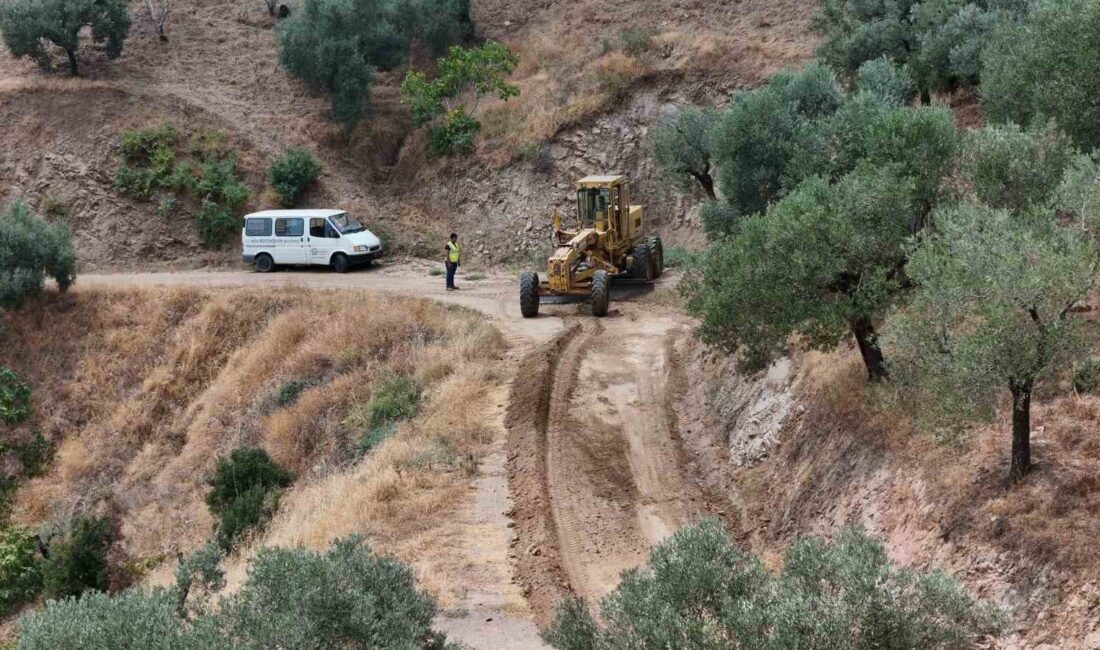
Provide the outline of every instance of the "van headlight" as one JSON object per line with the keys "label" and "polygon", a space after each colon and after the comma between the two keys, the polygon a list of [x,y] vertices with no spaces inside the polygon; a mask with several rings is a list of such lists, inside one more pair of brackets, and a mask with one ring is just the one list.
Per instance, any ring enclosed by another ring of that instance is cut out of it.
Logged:
{"label": "van headlight", "polygon": [[369,246],[363,245],[355,245],[353,248],[354,252],[369,252]]}

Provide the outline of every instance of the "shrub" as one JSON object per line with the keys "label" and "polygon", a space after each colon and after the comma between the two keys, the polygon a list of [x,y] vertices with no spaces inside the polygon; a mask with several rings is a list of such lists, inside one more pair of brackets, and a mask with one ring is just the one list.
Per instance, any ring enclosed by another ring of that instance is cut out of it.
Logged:
{"label": "shrub", "polygon": [[1075,364],[1073,369],[1072,382],[1075,390],[1079,393],[1091,393],[1095,391],[1100,383],[1100,364],[1093,357],[1087,357]]}
{"label": "shrub", "polygon": [[223,244],[229,236],[237,230],[238,220],[230,209],[210,200],[204,200],[200,209],[196,216],[198,230],[205,246],[209,248],[215,248]]}
{"label": "shrub", "polygon": [[995,32],[983,55],[984,70],[981,91],[983,105],[990,120],[997,122],[1010,121],[1025,126],[1052,120],[1084,150],[1091,151],[1100,145],[1100,76],[1095,71],[1100,68],[1100,51],[1094,46],[1100,36],[1100,5],[1090,0],[1043,0],[1038,2],[1027,18],[1021,21],[1003,23]]}
{"label": "shrub", "polygon": [[62,598],[68,596],[78,596],[86,590],[106,591],[109,585],[107,554],[112,538],[110,521],[105,517],[82,515],[71,521],[69,533],[65,538],[50,545],[48,557],[42,563],[43,584],[46,595],[51,598]]}
{"label": "shrub", "polygon": [[0,615],[5,616],[17,605],[35,599],[42,587],[42,575],[39,563],[37,543],[33,535],[22,529],[5,527],[0,529]]}
{"label": "shrub", "polygon": [[738,216],[736,208],[722,201],[707,201],[701,208],[700,214],[703,228],[709,239],[714,242],[723,236],[732,233],[738,221]]}
{"label": "shrub", "polygon": [[950,576],[940,572],[921,573],[892,568],[881,542],[856,529],[846,529],[831,543],[815,538],[798,539],[786,552],[783,569],[775,575],[765,570],[760,561],[736,548],[719,522],[710,520],[682,529],[652,551],[647,568],[625,571],[619,586],[601,602],[599,624],[582,601],[570,598],[559,605],[554,621],[543,634],[552,646],[564,650],[609,650],[615,648],[870,648],[887,647],[897,650],[976,648],[980,641],[1004,628],[1005,618],[1001,611],[975,602]]}
{"label": "shrub", "polygon": [[1100,155],[1078,155],[1068,165],[1061,183],[1054,197],[1055,207],[1064,214],[1072,216],[1082,226],[1095,234],[1100,232],[1100,173]]}
{"label": "shrub", "polygon": [[216,549],[207,546],[181,564],[174,589],[131,590],[114,596],[90,592],[82,597],[48,602],[42,611],[29,613],[18,622],[19,650],[192,650],[240,650],[336,648],[399,648],[411,650],[458,650],[430,626],[437,609],[430,596],[417,590],[412,571],[392,558],[376,556],[355,538],[337,541],[325,554],[299,549],[263,549],[251,560],[243,587],[210,606],[204,598],[192,603],[199,585],[204,596],[224,582]]}
{"label": "shrub", "polygon": [[267,176],[269,181],[279,197],[280,204],[284,207],[294,207],[305,191],[315,182],[321,167],[306,148],[295,148],[286,152],[269,167]]}
{"label": "shrub", "polygon": [[364,456],[380,446],[385,440],[389,438],[395,433],[396,429],[395,423],[389,422],[381,425],[372,427],[365,432],[358,440],[356,446],[356,452],[358,456]]}
{"label": "shrub", "polygon": [[257,448],[242,448],[233,451],[230,455],[219,460],[214,474],[208,483],[212,488],[206,499],[211,511],[218,520],[217,539],[221,548],[229,550],[240,535],[263,525],[274,512],[279,494],[291,481],[291,476],[271,459],[264,450]]}
{"label": "shrub", "polygon": [[26,297],[36,295],[41,291],[47,276],[54,278],[62,292],[66,291],[75,280],[76,261],[67,224],[63,223],[49,223],[33,215],[22,201],[16,200],[4,211],[0,212],[0,308],[19,308]]}
{"label": "shrub", "polygon": [[310,383],[300,380],[291,380],[282,385],[277,392],[275,400],[277,405],[281,407],[286,407],[294,403],[298,398],[302,391],[308,387]]}
{"label": "shrub", "polygon": [[15,451],[26,476],[39,476],[53,457],[53,445],[40,433],[36,433],[31,442],[13,445]]}
{"label": "shrub", "polygon": [[644,29],[628,29],[621,32],[619,39],[620,44],[623,51],[635,57],[640,57],[649,51],[653,47],[651,31]]}
{"label": "shrub", "polygon": [[67,53],[72,76],[78,73],[76,53],[78,49],[80,32],[87,26],[91,27],[90,33],[94,42],[105,44],[104,50],[109,59],[120,57],[131,23],[127,0],[10,0],[0,6],[0,29],[6,44],[14,57],[32,56],[44,69],[50,68],[50,57],[45,44],[50,41]]}
{"label": "shrub", "polygon": [[31,413],[31,392],[29,387],[24,383],[14,371],[5,367],[0,367],[0,422],[11,425],[19,423],[27,419]]}
{"label": "shrub", "polygon": [[666,266],[672,268],[681,268],[690,265],[696,257],[696,253],[687,250],[679,246],[671,246],[664,250],[664,261]]}
{"label": "shrub", "polygon": [[149,200],[153,195],[156,183],[156,178],[151,170],[134,168],[127,165],[121,165],[116,169],[115,178],[115,185],[124,195],[137,200]]}
{"label": "shrub", "polygon": [[465,108],[460,106],[447,114],[442,120],[440,125],[429,129],[429,156],[462,155],[473,153],[475,147],[474,140],[480,128],[480,123],[465,112]]}
{"label": "shrub", "polygon": [[368,414],[369,426],[374,427],[396,421],[409,419],[415,416],[419,410],[419,403],[421,395],[421,388],[416,379],[408,376],[399,376],[387,380],[374,392],[368,406]]}
{"label": "shrub", "polygon": [[145,164],[150,164],[156,155],[164,151],[172,152],[180,137],[179,131],[172,124],[166,123],[159,126],[145,129],[123,131],[120,138],[122,153],[130,162]]}

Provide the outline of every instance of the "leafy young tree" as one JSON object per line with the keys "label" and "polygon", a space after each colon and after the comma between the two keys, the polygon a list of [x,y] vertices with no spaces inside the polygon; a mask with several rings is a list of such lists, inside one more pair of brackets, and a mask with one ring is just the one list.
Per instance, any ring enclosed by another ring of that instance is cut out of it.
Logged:
{"label": "leafy young tree", "polygon": [[[519,88],[506,82],[505,78],[513,71],[519,60],[516,54],[498,42],[490,41],[476,48],[451,47],[447,57],[437,60],[437,77],[429,80],[425,73],[409,70],[401,88],[402,102],[410,107],[417,124],[433,123],[431,136],[433,153],[437,155],[449,153],[469,153],[472,149],[472,137],[481,126],[472,116],[483,96],[493,95],[505,101],[520,94]],[[472,93],[475,101],[474,106],[468,110],[460,98],[466,93]]]}
{"label": "leafy young tree", "polygon": [[1025,20],[1005,22],[996,30],[982,56],[984,68],[981,90],[983,104],[990,121],[1012,121],[1025,126],[1044,123],[1051,119],[1084,150],[1090,152],[1100,145],[1100,76],[1095,71],[1100,68],[1100,50],[1095,45],[1100,36],[1100,5],[1090,0],[1040,0]]}
{"label": "leafy young tree", "polygon": [[629,648],[682,648],[686,650],[707,650],[721,648],[829,648],[835,650],[868,650],[887,647],[898,650],[971,648],[1003,627],[1004,617],[1000,610],[977,603],[949,576],[940,572],[921,573],[891,568],[883,544],[856,529],[845,529],[832,544],[816,538],[799,539],[787,551],[781,572],[769,573],[756,558],[737,549],[719,522],[709,520],[683,529],[653,550],[647,567],[624,572],[620,586],[601,602],[599,624],[582,601],[570,598],[560,604],[555,619],[543,634],[548,643],[561,650],[625,650]]}
{"label": "leafy young tree", "polygon": [[75,280],[76,261],[67,224],[62,222],[49,223],[33,215],[22,201],[15,200],[6,211],[0,212],[0,308],[14,309],[21,306],[25,298],[36,295],[40,292],[47,276],[53,278],[62,292],[67,291]]}
{"label": "leafy young tree", "polygon": [[1012,398],[1012,451],[1009,475],[1019,481],[1030,469],[1030,402],[1035,385],[1073,360],[1079,326],[1070,309],[1091,290],[1097,270],[1097,245],[1077,229],[1061,226],[1050,210],[1021,214],[979,205],[964,204],[936,211],[936,230],[924,232],[912,253],[906,271],[920,287],[911,305],[895,320],[891,346],[897,349],[892,366],[903,385],[914,386],[937,398],[940,415],[949,416],[977,414],[992,415],[993,392],[1007,389]]}
{"label": "leafy young tree", "polygon": [[714,110],[688,107],[680,110],[665,123],[656,129],[653,137],[655,162],[675,184],[686,189],[694,182],[698,183],[711,201],[717,201],[711,152],[711,131],[718,117]]}
{"label": "leafy young tree", "polygon": [[0,30],[11,53],[17,57],[32,56],[45,69],[50,68],[50,58],[44,42],[51,42],[66,51],[72,76],[78,75],[77,52],[81,29],[90,26],[93,42],[104,43],[107,57],[112,60],[120,56],[131,24],[127,0],[9,0],[0,7]]}
{"label": "leafy young tree", "polygon": [[240,535],[264,524],[270,518],[281,490],[292,482],[290,474],[280,467],[260,448],[251,447],[234,450],[228,457],[219,459],[214,475],[208,480],[212,490],[205,499],[211,511],[218,519],[217,540],[223,549],[229,550]]}

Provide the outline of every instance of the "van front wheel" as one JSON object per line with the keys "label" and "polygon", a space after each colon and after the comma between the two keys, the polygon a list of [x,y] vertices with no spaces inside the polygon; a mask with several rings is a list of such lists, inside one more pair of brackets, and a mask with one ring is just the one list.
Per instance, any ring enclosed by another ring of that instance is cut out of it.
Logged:
{"label": "van front wheel", "polygon": [[347,273],[349,269],[349,263],[347,258],[343,253],[338,253],[332,257],[332,268],[338,273]]}
{"label": "van front wheel", "polygon": [[262,273],[270,273],[274,268],[274,263],[272,257],[267,254],[261,254],[256,256],[254,263],[256,271]]}

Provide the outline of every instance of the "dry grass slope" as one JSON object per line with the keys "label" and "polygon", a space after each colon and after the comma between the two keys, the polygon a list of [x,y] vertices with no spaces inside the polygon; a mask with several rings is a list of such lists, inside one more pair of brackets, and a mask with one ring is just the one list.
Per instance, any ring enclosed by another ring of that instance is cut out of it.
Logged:
{"label": "dry grass slope", "polygon": [[[199,545],[211,534],[213,523],[204,503],[205,481],[218,457],[241,445],[260,445],[297,477],[266,537],[250,544],[301,544],[320,549],[336,537],[358,532],[383,549],[415,562],[437,593],[447,599],[446,563],[454,560],[445,547],[427,558],[414,551],[447,530],[448,516],[463,495],[493,432],[481,416],[490,408],[491,393],[504,377],[496,366],[505,347],[501,334],[472,312],[427,301],[345,292],[174,289],[170,290],[80,291],[64,296],[51,294],[6,319],[0,363],[13,367],[33,385],[37,426],[57,447],[56,459],[45,475],[25,483],[16,496],[14,520],[29,527],[59,522],[82,510],[113,513],[122,533],[114,551],[121,565],[172,568],[162,561]],[[420,413],[360,461],[353,450],[363,430],[361,410],[381,382],[396,376],[412,376],[425,388]],[[304,386],[295,401],[281,407],[278,392],[291,380]]]}

